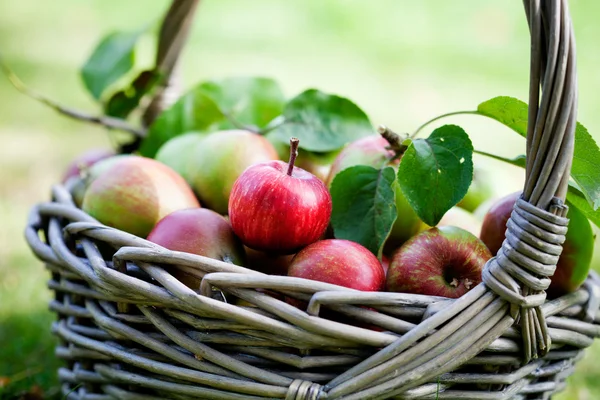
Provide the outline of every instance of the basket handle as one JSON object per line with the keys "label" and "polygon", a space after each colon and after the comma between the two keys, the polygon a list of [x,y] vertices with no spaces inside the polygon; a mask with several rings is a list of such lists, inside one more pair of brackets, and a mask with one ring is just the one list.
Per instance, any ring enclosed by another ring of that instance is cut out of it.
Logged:
{"label": "basket handle", "polygon": [[497,255],[486,264],[483,275],[483,282],[498,295],[512,304],[511,315],[520,323],[524,343],[525,361],[545,355],[550,347],[550,339],[544,317],[539,307],[546,299],[545,291],[551,283],[550,277],[554,274],[564,241],[568,223],[565,201],[573,155],[577,102],[577,85],[575,43],[572,24],[568,9],[567,0],[525,0],[524,4],[531,35],[531,53],[526,175],[522,197],[516,203],[512,214],[507,224],[506,239]]}

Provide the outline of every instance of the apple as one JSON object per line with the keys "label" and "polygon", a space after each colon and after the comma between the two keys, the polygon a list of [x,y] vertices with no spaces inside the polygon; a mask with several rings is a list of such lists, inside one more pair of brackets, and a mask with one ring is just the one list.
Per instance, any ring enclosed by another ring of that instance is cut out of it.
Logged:
{"label": "apple", "polygon": [[82,209],[97,220],[104,224],[145,238],[160,219],[175,211],[188,208],[196,208],[200,206],[190,187],[181,176],[171,169],[163,164],[151,159],[135,156],[129,156],[116,161],[91,182],[85,193]]}
{"label": "apple", "polygon": [[101,149],[92,149],[83,153],[72,161],[67,168],[62,179],[62,183],[66,183],[70,178],[79,178],[82,173],[101,160],[114,156],[114,150],[99,148]]}
{"label": "apple", "polygon": [[[339,149],[335,151],[327,152],[319,152],[303,151],[297,159],[295,165],[311,173],[324,182],[326,182],[333,162],[339,153]],[[272,143],[278,154],[279,158],[283,160],[287,158],[290,153],[290,146],[287,144],[282,142],[277,138],[268,134],[264,136]]]}
{"label": "apple", "polygon": [[191,185],[192,183],[188,166],[194,155],[193,151],[198,144],[202,139],[204,135],[194,132],[184,134],[174,137],[161,146],[154,158],[158,161],[170,167],[179,174]]}
{"label": "apple", "polygon": [[283,276],[287,275],[289,266],[294,255],[287,255],[273,254],[252,249],[244,245],[246,254],[246,267],[251,269],[271,275],[278,275]]}
{"label": "apple", "polygon": [[432,228],[413,237],[401,246],[392,256],[386,280],[386,287],[388,291],[458,298],[481,282],[482,269],[486,262],[491,258],[491,254],[483,242],[467,231],[450,225],[437,228]]}
{"label": "apple", "polygon": [[[362,138],[347,145],[339,154],[333,162],[326,184],[330,187],[333,180],[338,173],[347,168],[358,165],[365,165],[380,168],[387,165],[397,167],[399,160],[390,161],[394,158],[395,152],[387,148],[391,145],[382,135],[373,135]],[[398,216],[390,234],[386,242],[386,251],[397,248],[403,243],[418,232],[421,226],[421,221],[408,202],[402,192],[399,185],[395,183],[396,208]]]}
{"label": "apple", "polygon": [[260,135],[244,130],[225,130],[211,133],[198,142],[192,151],[192,156],[188,165],[188,176],[192,183],[192,187],[198,195],[204,206],[214,210],[221,214],[227,213],[229,197],[234,183],[246,168],[258,163],[278,159],[277,153],[270,142]]}
{"label": "apple", "polygon": [[115,155],[98,161],[89,167],[87,168],[81,169],[79,176],[70,178],[66,183],[67,188],[71,194],[75,204],[80,208],[82,207],[84,197],[87,189],[92,182],[105,171],[118,161],[124,159],[135,156],[127,154],[122,154],[118,155]]}
{"label": "apple", "polygon": [[[203,208],[191,208],[175,211],[162,218],[148,235],[147,239],[170,250],[200,255],[241,266],[244,265],[244,249],[242,243],[235,235],[230,225],[223,216],[211,210]],[[177,269],[173,269],[172,274],[181,281],[193,289],[198,289],[201,279],[197,278]]]}
{"label": "apple", "polygon": [[[446,226],[455,226],[465,230],[476,236],[479,236],[481,229],[482,223],[475,215],[464,209],[456,206],[448,210],[437,225],[437,227]],[[423,222],[422,223],[420,231],[424,231],[429,229],[432,227]]]}
{"label": "apple", "polygon": [[494,195],[494,189],[491,180],[487,171],[481,168],[475,168],[472,181],[465,197],[456,205],[470,212],[474,212],[479,206]]}
{"label": "apple", "polygon": [[234,183],[229,200],[229,217],[233,229],[245,245],[256,250],[284,254],[291,254],[319,239],[324,233],[329,223],[332,206],[331,197],[323,182],[305,170],[294,166],[299,139],[292,138],[290,159],[288,164],[278,160],[255,164],[242,173]]}
{"label": "apple", "polygon": [[522,192],[518,191],[507,195],[499,199],[492,205],[484,216],[479,238],[486,244],[492,255],[496,255],[502,244],[505,238],[506,226],[508,220],[513,210],[515,204]]}
{"label": "apple", "polygon": [[385,274],[381,263],[368,249],[352,241],[337,239],[329,239],[316,242],[306,247],[295,255],[288,270],[288,276],[303,278],[342,286],[363,291],[378,291],[383,288],[385,280]]}
{"label": "apple", "polygon": [[[551,285],[546,291],[549,298],[554,298],[577,290],[583,283],[587,277],[591,266],[594,244],[594,234],[587,218],[580,210],[570,205],[567,216],[569,224],[562,252],[557,263],[556,270],[551,279]],[[514,205],[521,194],[521,190],[508,195],[502,198],[490,208],[484,219],[481,231],[480,238],[488,247],[493,255],[497,254],[505,238],[506,224],[512,212]]]}
{"label": "apple", "polygon": [[385,256],[387,255],[382,255],[382,257],[381,264],[384,270],[384,272],[386,275],[387,277],[387,273],[389,269],[390,261],[389,257]]}

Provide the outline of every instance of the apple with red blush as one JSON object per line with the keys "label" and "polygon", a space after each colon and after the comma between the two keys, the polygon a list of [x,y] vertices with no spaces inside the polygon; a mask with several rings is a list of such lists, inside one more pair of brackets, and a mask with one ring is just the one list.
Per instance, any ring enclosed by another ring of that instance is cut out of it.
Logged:
{"label": "apple with red blush", "polygon": [[485,244],[475,236],[467,231],[450,225],[437,228],[432,228],[416,235],[403,244],[392,256],[386,280],[386,287],[388,291],[409,293],[456,298],[460,297],[481,282],[482,269],[487,261],[491,258],[491,254]]}
{"label": "apple with red blush", "polygon": [[229,218],[234,231],[246,246],[256,250],[280,254],[291,254],[316,241],[323,235],[329,223],[332,207],[331,196],[323,182],[305,170],[294,166],[299,142],[295,137],[290,142],[291,149],[289,162],[272,161],[255,164],[246,169],[234,183],[229,199]]}

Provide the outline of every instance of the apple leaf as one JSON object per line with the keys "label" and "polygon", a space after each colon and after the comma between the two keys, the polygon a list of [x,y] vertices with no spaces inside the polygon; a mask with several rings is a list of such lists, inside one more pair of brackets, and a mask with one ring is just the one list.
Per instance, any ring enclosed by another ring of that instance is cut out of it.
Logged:
{"label": "apple leaf", "polygon": [[583,193],[574,186],[575,185],[570,185],[568,189],[567,196],[567,201],[570,203],[569,206],[574,207],[581,211],[588,219],[598,227],[600,227],[600,210],[593,210]]}
{"label": "apple leaf", "polygon": [[397,216],[395,201],[395,173],[393,168],[389,167],[379,170],[369,166],[360,165],[347,168],[336,175],[331,186],[332,203],[333,203],[331,222],[336,238],[349,240],[359,243],[381,258],[384,243],[389,235]]}
{"label": "apple leaf", "polygon": [[329,94],[310,88],[289,101],[283,110],[284,123],[276,128],[276,133],[280,140],[288,141],[290,137],[296,137],[300,139],[300,148],[311,151],[320,152],[326,152],[339,149],[347,143],[363,137],[374,134],[373,128],[366,114],[355,104],[347,98]]}
{"label": "apple leaf", "polygon": [[479,104],[476,111],[481,115],[494,119],[512,129],[516,132],[525,137],[527,133],[528,109],[528,104],[518,99],[506,96],[499,96]]}
{"label": "apple leaf", "polygon": [[[577,122],[575,132],[575,143],[571,176],[578,184],[584,196],[595,211],[600,207],[600,149],[585,127]],[[523,101],[507,96],[499,96],[482,103],[478,106],[477,113],[495,119],[525,137],[527,133],[528,105]]]}
{"label": "apple leaf", "polygon": [[430,226],[435,226],[449,209],[458,203],[466,194],[473,178],[473,146],[467,134],[461,127],[454,125],[445,125],[435,130],[427,139],[415,139],[402,156],[398,171],[398,180],[401,189],[408,202],[420,218]]}
{"label": "apple leaf", "polygon": [[170,139],[181,134],[191,131],[206,133],[222,129],[243,128],[255,129],[263,127],[280,114],[283,108],[284,101],[283,96],[276,82],[266,78],[233,78],[220,81],[210,81],[199,84],[169,108],[161,113],[149,128],[148,134],[141,144],[140,151],[143,156],[153,157],[161,146]]}
{"label": "apple leaf", "polygon": [[201,88],[197,88],[188,93],[183,96],[169,108],[161,113],[155,120],[149,128],[146,138],[143,140],[139,149],[141,155],[148,157],[154,157],[160,147],[170,139],[181,134],[191,131],[203,132],[207,132],[219,122],[223,121],[224,116],[218,106],[209,96],[205,94]]}
{"label": "apple leaf", "polygon": [[106,89],[124,75],[131,70],[134,64],[135,54],[135,46],[139,37],[144,31],[132,32],[115,32],[108,35],[102,39],[82,68],[81,75],[85,86],[94,98],[94,99],[99,100]]}
{"label": "apple leaf", "polygon": [[576,124],[575,137],[573,161],[571,171],[571,176],[577,183],[586,199],[593,210],[598,210],[600,203],[600,149],[585,127],[579,123]]}
{"label": "apple leaf", "polygon": [[218,81],[209,81],[200,85],[205,94],[209,96],[232,121],[225,121],[225,128],[231,128],[233,124],[250,127],[257,131],[263,128],[275,118],[282,114],[285,103],[285,98],[277,82],[269,78],[234,77]]}
{"label": "apple leaf", "polygon": [[159,82],[160,76],[157,72],[150,70],[142,71],[131,83],[128,87],[113,94],[106,103],[104,107],[107,115],[119,118],[126,118],[131,112],[137,108],[142,98],[153,89],[158,82]]}

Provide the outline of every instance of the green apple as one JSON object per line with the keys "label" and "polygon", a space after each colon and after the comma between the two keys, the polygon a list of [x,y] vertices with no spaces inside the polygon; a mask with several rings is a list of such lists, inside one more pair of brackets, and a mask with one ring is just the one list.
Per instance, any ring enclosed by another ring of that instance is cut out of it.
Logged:
{"label": "green apple", "polygon": [[155,157],[156,160],[168,166],[181,175],[188,183],[192,183],[189,173],[188,165],[193,155],[193,150],[202,139],[205,136],[196,132],[191,132],[172,138],[160,147]]}
{"label": "green apple", "polygon": [[226,130],[211,133],[198,142],[192,151],[192,155],[188,165],[188,176],[192,183],[192,187],[198,195],[203,205],[221,214],[227,214],[229,198],[234,183],[246,168],[254,164],[278,159],[278,155],[272,144],[262,136],[245,130]]}
{"label": "green apple", "polygon": [[465,197],[456,205],[470,212],[474,212],[479,206],[494,195],[494,189],[488,172],[481,168],[475,167],[473,175],[473,179]]}

